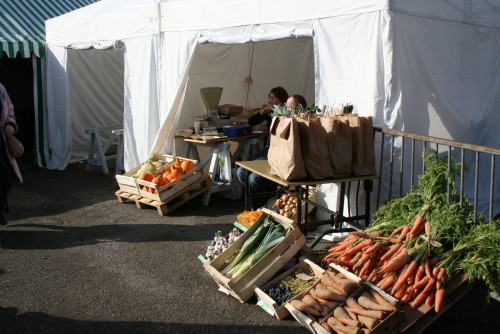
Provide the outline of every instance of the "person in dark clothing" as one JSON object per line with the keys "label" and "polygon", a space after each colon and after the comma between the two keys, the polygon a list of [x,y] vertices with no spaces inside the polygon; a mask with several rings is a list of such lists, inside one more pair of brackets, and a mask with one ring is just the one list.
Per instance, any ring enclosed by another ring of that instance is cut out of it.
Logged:
{"label": "person in dark clothing", "polygon": [[296,94],[292,96],[290,96],[287,100],[286,105],[289,110],[298,110],[302,112],[306,110],[307,106],[307,104],[306,100],[302,95]]}
{"label": "person in dark clothing", "polygon": [[[284,106],[289,96],[287,91],[281,87],[276,87],[271,89],[268,95],[268,103],[262,106],[262,108],[255,114],[249,117],[248,122],[249,126],[255,126],[266,120],[268,132],[269,131],[272,119],[269,114],[272,110],[273,105]],[[269,180],[254,173],[250,173],[248,177],[249,187],[249,195],[256,194],[265,192],[269,192],[276,189],[276,184]],[[258,197],[250,197],[251,205],[253,210],[263,207],[271,196],[268,197],[260,196]],[[264,149],[258,152],[254,158],[254,160],[266,160],[269,148],[269,135],[268,135]],[[245,180],[246,170],[240,166],[237,171],[237,177],[239,181],[244,184]]]}
{"label": "person in dark clothing", "polygon": [[4,86],[0,82],[0,225],[4,225],[8,223],[3,213],[9,212],[9,206],[7,201],[7,197],[10,191],[16,177],[22,182],[21,174],[18,166],[16,160],[10,152],[6,141],[8,136],[16,133],[18,129],[14,113],[14,108],[9,96]]}

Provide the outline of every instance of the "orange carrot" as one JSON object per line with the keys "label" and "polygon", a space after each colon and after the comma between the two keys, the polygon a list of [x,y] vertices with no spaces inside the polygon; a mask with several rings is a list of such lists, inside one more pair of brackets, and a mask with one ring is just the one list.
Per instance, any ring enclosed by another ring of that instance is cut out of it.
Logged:
{"label": "orange carrot", "polygon": [[432,306],[434,301],[436,292],[438,290],[432,290],[431,292],[433,293],[429,293],[425,301],[425,304],[429,306]]}
{"label": "orange carrot", "polygon": [[389,242],[393,244],[397,244],[402,242],[397,238],[391,237],[380,236],[376,238],[376,240],[380,240]]}
{"label": "orange carrot", "polygon": [[393,231],[390,235],[390,236],[394,236],[400,233],[401,233],[401,232],[405,225],[403,225],[399,227],[394,230]]}
{"label": "orange carrot", "polygon": [[395,298],[399,300],[401,300],[406,293],[407,288],[407,284],[405,281],[402,286],[399,290],[395,291],[395,292],[393,295],[391,292],[391,295]]}
{"label": "orange carrot", "polygon": [[406,225],[405,225],[400,235],[397,239],[399,242],[402,242],[406,237],[410,230],[410,227]]}
{"label": "orange carrot", "polygon": [[376,263],[376,260],[370,259],[369,260],[365,262],[365,263],[359,272],[359,276],[365,276],[370,271],[368,270],[372,270]]}
{"label": "orange carrot", "polygon": [[434,278],[430,278],[427,284],[423,290],[419,293],[413,301],[411,305],[414,308],[418,307],[422,302],[424,302],[427,297],[427,296],[432,289],[433,289],[435,284],[435,280]]}
{"label": "orange carrot", "polygon": [[423,265],[420,265],[417,270],[415,277],[415,282],[413,283],[417,283],[416,282],[420,281],[425,273],[425,269]]}
{"label": "orange carrot", "polygon": [[419,281],[414,283],[413,288],[413,289],[418,291],[419,290],[425,287],[431,278],[429,276],[425,276]]}
{"label": "orange carrot", "polygon": [[432,272],[430,264],[430,259],[428,258],[426,258],[424,265],[426,275],[430,278],[432,278]]}
{"label": "orange carrot", "polygon": [[418,215],[414,221],[412,229],[410,231],[411,234],[416,235],[421,232],[422,228],[424,228],[424,221],[423,216],[419,215]]}
{"label": "orange carrot", "polygon": [[394,295],[394,293],[402,287],[404,283],[407,283],[408,278],[413,274],[418,265],[418,264],[415,260],[404,266],[399,277],[392,289],[391,294]]}
{"label": "orange carrot", "polygon": [[345,255],[353,255],[358,252],[362,250],[364,247],[372,245],[375,242],[371,239],[365,239],[355,246],[349,249],[348,248],[344,254]]}
{"label": "orange carrot", "polygon": [[440,312],[441,309],[444,301],[445,291],[446,290],[442,288],[437,290],[436,291],[434,300],[435,302],[435,311],[436,313]]}
{"label": "orange carrot", "polygon": [[389,250],[379,259],[382,261],[388,260],[390,258],[400,249],[402,245],[400,244],[395,244],[391,246],[390,246]]}
{"label": "orange carrot", "polygon": [[340,266],[350,268],[352,269],[356,262],[352,260],[348,261],[332,258],[333,259],[328,259],[329,263],[334,263]]}
{"label": "orange carrot", "polygon": [[371,256],[371,254],[362,252],[362,254],[361,256],[357,262],[352,268],[354,272],[359,272],[359,271],[369,259]]}
{"label": "orange carrot", "polygon": [[375,279],[377,275],[378,271],[374,268],[374,270],[371,270],[370,274],[368,275],[367,280],[368,281],[372,283],[375,283]]}
{"label": "orange carrot", "polygon": [[363,253],[367,254],[371,254],[377,251],[383,247],[382,243],[378,242],[377,242],[370,246],[366,247],[363,251]]}
{"label": "orange carrot", "polygon": [[445,273],[446,275],[446,270],[442,267],[440,268],[439,269],[439,273],[437,275],[437,279],[440,280],[444,279]]}
{"label": "orange carrot", "polygon": [[402,268],[405,264],[407,264],[411,259],[410,255],[406,252],[406,247],[400,254],[395,257],[380,270],[383,272],[395,272]]}
{"label": "orange carrot", "polygon": [[396,277],[395,273],[390,273],[383,279],[385,280],[384,284],[380,285],[379,288],[384,291],[386,291],[390,288],[391,288],[394,283],[396,279]]}
{"label": "orange carrot", "polygon": [[427,221],[424,225],[425,233],[428,240],[430,239],[431,224],[430,221]]}

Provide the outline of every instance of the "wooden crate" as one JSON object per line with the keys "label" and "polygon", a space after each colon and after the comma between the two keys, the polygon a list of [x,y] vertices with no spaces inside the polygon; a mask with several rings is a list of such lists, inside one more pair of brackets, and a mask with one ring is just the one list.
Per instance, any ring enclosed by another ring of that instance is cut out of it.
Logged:
{"label": "wooden crate", "polygon": [[403,318],[401,322],[390,331],[385,332],[388,333],[418,333],[422,331],[456,302],[473,286],[467,281],[467,276],[463,274],[460,274],[453,277],[445,287],[446,289],[446,293],[441,312],[436,314],[434,310],[434,305],[428,305],[424,302],[418,308],[412,308],[410,304],[407,303],[401,306],[401,310],[403,314]]}
{"label": "wooden crate", "polygon": [[267,294],[263,292],[273,284],[277,284],[284,279],[289,276],[293,275],[296,271],[300,269],[305,273],[312,276],[321,277],[321,276],[325,270],[310,260],[302,257],[299,263],[271,280],[261,287],[257,287],[253,290],[262,303],[261,307],[269,313],[273,313],[276,318],[280,320],[284,318],[289,315],[289,312],[285,305],[278,305],[276,301]]}
{"label": "wooden crate", "polygon": [[[161,187],[154,183],[145,180],[135,179],[139,189],[139,194],[143,197],[159,202],[165,202],[173,196],[194,184],[200,182],[203,176],[199,168],[198,161],[179,157],[180,161],[189,160],[193,163],[194,168],[172,182]],[[153,173],[154,177],[160,175],[168,169],[174,163],[171,160],[167,165]],[[153,192],[149,191],[153,189]]]}
{"label": "wooden crate", "polygon": [[[403,314],[399,309],[399,305],[396,299],[374,286],[365,282],[357,276],[334,264],[330,264],[329,270],[339,273],[350,280],[359,284],[359,289],[358,289],[350,295],[356,298],[363,292],[373,288],[389,302],[395,306],[397,310],[388,314],[386,318],[368,333],[375,334],[387,333],[401,322],[403,318]],[[329,332],[321,326],[321,323],[327,321],[328,317],[333,316],[333,312],[317,322],[312,320],[303,313],[299,311],[287,302],[285,306],[296,320],[300,323],[312,333],[319,334],[328,334]]]}
{"label": "wooden crate", "polygon": [[[255,223],[234,243],[218,257],[212,261],[204,264],[204,267],[217,283],[229,291],[230,294],[238,300],[243,303],[249,300],[254,294],[255,287],[263,285],[268,281],[306,244],[307,240],[298,227],[292,220],[282,217],[267,209],[262,209],[263,213]],[[292,230],[286,237],[267,254],[251,267],[247,272],[237,279],[230,279],[224,276],[222,272],[227,265],[239,252],[243,244],[264,221],[268,214],[275,221]]]}
{"label": "wooden crate", "polygon": [[135,202],[137,208],[141,209],[153,207],[157,209],[159,215],[166,215],[188,201],[206,191],[211,185],[211,180],[209,176],[201,177],[200,181],[175,193],[164,201],[158,201],[138,195],[128,193],[121,190],[116,191],[115,194],[120,202],[124,203],[127,202]]}
{"label": "wooden crate", "polygon": [[[141,168],[141,164],[133,169],[127,172],[122,175],[115,175],[115,180],[116,178],[118,184],[121,191],[131,194],[136,195],[140,195],[139,188],[136,182],[136,178],[134,176],[139,170]],[[157,161],[162,161],[167,163],[173,161],[175,157],[168,155],[161,155],[156,153],[152,154],[148,160]]]}

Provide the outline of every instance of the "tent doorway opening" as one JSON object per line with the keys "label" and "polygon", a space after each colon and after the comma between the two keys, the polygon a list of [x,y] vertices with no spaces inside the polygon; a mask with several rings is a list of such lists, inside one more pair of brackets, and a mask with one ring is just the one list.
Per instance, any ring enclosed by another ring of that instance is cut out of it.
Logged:
{"label": "tent doorway opening", "polygon": [[[88,128],[103,127],[118,124],[123,124],[124,96],[124,49],[97,50],[93,49],[83,50],[77,50],[69,49],[68,54],[68,106],[73,134],[72,139],[72,154],[70,162],[87,159],[89,138],[84,129]],[[104,134],[103,140],[107,140],[106,136],[112,137],[112,133]]]}
{"label": "tent doorway opening", "polygon": [[9,58],[4,55],[0,60],[0,81],[5,87],[14,106],[14,111],[18,127],[18,131],[17,135],[23,143],[25,150],[25,156],[30,152],[34,152],[35,142],[35,119],[34,104],[33,81],[33,62],[31,58],[23,58],[18,54],[16,58]]}
{"label": "tent doorway opening", "polygon": [[[285,88],[290,95],[299,94],[304,96],[309,106],[314,103],[315,89],[314,54],[313,37],[300,37],[240,44],[221,44],[211,43],[201,44],[197,47],[189,73],[184,101],[177,129],[188,129],[192,126],[195,118],[206,114],[206,109],[199,89],[204,87],[215,86],[224,88],[219,104],[232,104],[249,108],[259,108],[268,101],[267,97],[271,88],[279,86]],[[184,152],[182,143],[176,143],[176,149],[178,153]]]}

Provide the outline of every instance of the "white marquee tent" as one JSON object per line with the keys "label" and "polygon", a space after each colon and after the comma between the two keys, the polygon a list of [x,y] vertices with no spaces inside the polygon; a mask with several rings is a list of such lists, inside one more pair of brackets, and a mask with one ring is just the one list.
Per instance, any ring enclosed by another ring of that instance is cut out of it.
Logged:
{"label": "white marquee tent", "polygon": [[[221,102],[255,107],[264,102],[270,88],[281,85],[291,93],[300,93],[317,105],[354,104],[359,114],[374,116],[374,125],[499,148],[500,103],[500,3],[483,0],[313,0],[309,1],[297,0],[102,0],[91,5],[47,21],[47,108],[49,127],[46,151],[49,168],[64,169],[68,162],[83,156],[87,146],[74,138],[84,135],[78,130],[92,122],[98,125],[123,120],[125,132],[125,168],[130,169],[146,159],[151,152],[168,152],[172,151],[174,131],[192,124],[192,115],[202,114],[203,104],[198,88],[211,85],[225,87]],[[118,54],[101,63],[89,62],[87,55],[99,51]],[[79,103],[78,94],[85,94],[87,100],[102,92],[98,104],[89,110],[85,103]],[[123,91],[115,95],[106,87],[120,85]],[[253,84],[248,86],[244,79],[251,73]],[[83,76],[89,68],[96,68],[91,75]],[[115,84],[105,84],[108,77],[113,77]]]}

